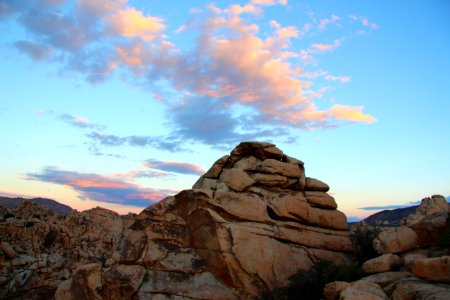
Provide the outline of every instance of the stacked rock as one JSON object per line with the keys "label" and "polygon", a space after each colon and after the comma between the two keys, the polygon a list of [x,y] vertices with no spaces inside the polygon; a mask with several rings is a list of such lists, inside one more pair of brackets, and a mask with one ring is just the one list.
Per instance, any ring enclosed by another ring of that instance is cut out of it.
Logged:
{"label": "stacked rock", "polygon": [[241,193],[242,196],[247,195],[257,196],[267,207],[267,217],[278,220],[290,220],[309,225],[346,231],[348,227],[346,217],[342,212],[336,210],[337,205],[333,197],[328,194],[329,186],[325,183],[319,180],[305,176],[304,162],[286,155],[273,144],[260,142],[242,142],[231,153],[217,160],[207,173],[206,173],[194,184],[193,189],[203,190],[213,198],[223,199],[224,193],[229,194]]}
{"label": "stacked rock", "polygon": [[[181,299],[255,299],[275,288],[287,285],[289,277],[300,270],[307,270],[320,260],[339,262],[345,261],[352,250],[345,215],[337,210],[334,198],[327,194],[329,186],[318,180],[306,177],[303,162],[286,155],[273,144],[257,142],[245,142],[238,145],[230,154],[219,159],[194,185],[192,189],[182,191],[147,208],[139,215],[125,238],[120,242],[113,257],[117,261],[109,268],[101,270],[92,266],[89,270],[102,278],[103,286],[99,289],[91,289],[99,298],[118,299],[128,298],[123,291],[138,299],[160,298],[169,299],[167,295],[175,295]],[[56,299],[66,299],[60,296],[71,292],[79,283],[75,276],[57,290]],[[132,286],[127,278],[129,273],[135,274],[138,281]],[[116,270],[127,270],[126,274]]]}

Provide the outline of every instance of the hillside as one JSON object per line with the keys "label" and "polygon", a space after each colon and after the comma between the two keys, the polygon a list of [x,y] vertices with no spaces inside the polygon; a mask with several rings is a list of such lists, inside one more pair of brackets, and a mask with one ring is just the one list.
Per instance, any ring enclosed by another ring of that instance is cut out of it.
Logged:
{"label": "hillside", "polygon": [[14,198],[0,196],[0,205],[10,209],[19,207],[21,203],[27,200],[39,204],[48,208],[60,215],[65,216],[69,214],[73,209],[69,206],[60,203],[54,200],[45,198],[37,198],[29,199],[20,197]]}

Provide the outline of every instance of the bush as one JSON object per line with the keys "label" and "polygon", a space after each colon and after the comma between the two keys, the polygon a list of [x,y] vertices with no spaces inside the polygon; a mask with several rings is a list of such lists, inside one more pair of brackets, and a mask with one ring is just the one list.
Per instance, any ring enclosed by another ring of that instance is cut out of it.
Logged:
{"label": "bush", "polygon": [[4,216],[5,221],[6,219],[15,217],[15,215],[9,212],[7,212]]}
{"label": "bush", "polygon": [[327,283],[335,281],[354,281],[364,277],[364,273],[359,265],[337,265],[331,262],[325,261],[319,261],[314,267],[307,271],[300,271],[289,278],[290,283],[287,287],[275,289],[271,295],[266,295],[264,298],[268,300],[310,300],[321,299],[324,286]]}
{"label": "bush", "polygon": [[57,232],[55,230],[51,229],[47,234],[44,239],[43,246],[47,248],[51,247],[56,241],[57,237]]}
{"label": "bush", "polygon": [[354,250],[354,254],[360,265],[361,264],[368,260],[380,256],[376,252],[373,247],[373,240],[377,237],[380,232],[379,228],[359,227],[350,233],[350,237]]}
{"label": "bush", "polygon": [[447,227],[443,232],[437,241],[438,245],[444,248],[450,249],[450,212],[447,217],[446,223]]}

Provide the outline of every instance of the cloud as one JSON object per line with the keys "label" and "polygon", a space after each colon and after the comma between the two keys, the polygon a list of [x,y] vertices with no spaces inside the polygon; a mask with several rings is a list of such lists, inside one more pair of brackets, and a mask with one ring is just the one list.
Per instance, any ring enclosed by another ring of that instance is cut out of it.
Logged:
{"label": "cloud", "polygon": [[162,161],[150,159],[142,163],[145,166],[155,169],[182,174],[201,175],[206,172],[201,166],[195,164],[189,163],[178,162],[170,161]]}
{"label": "cloud", "polygon": [[392,205],[380,206],[376,206],[362,207],[358,209],[367,210],[388,210],[402,208],[409,207],[414,205],[418,205],[419,203],[415,204],[406,204]]}
{"label": "cloud", "polygon": [[95,128],[98,129],[102,129],[105,127],[104,126],[97,124],[92,123],[88,118],[76,115],[66,114],[62,114],[58,117],[63,121],[66,122],[66,123],[79,128],[87,129],[91,129]]}
{"label": "cloud", "polygon": [[52,50],[48,47],[45,45],[31,41],[27,41],[23,40],[22,41],[18,41],[14,43],[14,46],[32,59],[37,61],[46,59],[47,58],[51,56]]}
{"label": "cloud", "polygon": [[346,120],[354,122],[361,122],[372,123],[376,121],[377,121],[377,119],[370,115],[365,114],[362,112],[363,108],[364,107],[350,107],[345,105],[337,104],[332,107],[331,107],[329,111],[329,115],[339,120]]}
{"label": "cloud", "polygon": [[[197,11],[188,25],[179,27],[177,36],[194,33],[196,36],[192,48],[179,48],[166,33],[167,27],[164,18],[146,13],[128,4],[127,0],[78,0],[74,6],[66,6],[64,1],[47,1],[40,3],[33,1],[26,5],[12,5],[2,0],[4,15],[16,16],[35,44],[17,44],[32,58],[52,58],[63,66],[62,72],[77,72],[85,75],[87,80],[92,83],[103,82],[119,73],[128,81],[149,90],[160,90],[160,86],[170,87],[174,97],[165,97],[160,101],[167,107],[167,116],[172,122],[171,134],[163,137],[143,136],[119,136],[98,132],[88,134],[89,138],[99,145],[109,146],[166,147],[173,152],[182,149],[185,142],[201,142],[216,147],[264,132],[267,138],[275,137],[269,132],[287,132],[291,129],[304,129],[309,130],[324,127],[334,127],[351,122],[372,122],[376,119],[363,111],[361,106],[351,107],[344,104],[332,105],[321,100],[321,110],[316,103],[328,89],[319,84],[314,84],[314,80],[325,79],[330,85],[348,82],[349,76],[335,76],[328,74],[315,78],[306,78],[303,64],[314,62],[314,55],[331,52],[341,45],[342,40],[337,38],[331,43],[314,42],[308,49],[301,49],[298,41],[314,28],[309,23],[300,28],[293,26],[283,26],[276,20],[271,21],[271,31],[262,33],[254,20],[263,18],[264,9],[270,9],[270,5],[286,5],[288,1],[262,0],[253,0],[245,4],[233,4],[223,8],[210,4],[205,11]],[[317,26],[321,30],[340,19],[337,15],[322,19]],[[370,22],[355,16],[364,27],[371,27]],[[76,122],[71,124],[81,127],[83,122]]]}
{"label": "cloud", "polygon": [[60,170],[53,167],[47,167],[38,173],[28,173],[26,179],[33,180],[63,185],[72,188],[80,194],[80,198],[103,202],[143,207],[146,207],[174,193],[174,191],[161,189],[143,188],[138,185],[118,178],[91,173],[81,173],[77,172]]}
{"label": "cloud", "polygon": [[149,16],[145,16],[139,11],[134,8],[128,7],[127,8],[121,9],[110,15],[106,19],[107,33],[112,35],[117,34],[128,38],[139,37],[145,41],[150,42],[157,38],[160,33],[165,27],[163,18]]}
{"label": "cloud", "polygon": [[327,26],[340,20],[340,17],[335,15],[333,15],[329,18],[325,18],[320,20],[318,27],[319,30],[322,30],[326,29]]}
{"label": "cloud", "polygon": [[[178,137],[166,136],[168,137],[146,136],[126,136],[122,137],[115,135],[110,134],[106,134],[102,132],[92,132],[86,135],[89,138],[96,144],[107,146],[122,146],[127,145],[133,147],[152,147],[173,152],[182,151],[186,150],[182,145],[181,141],[176,138]],[[92,150],[99,150],[93,145]]]}
{"label": "cloud", "polygon": [[320,43],[311,45],[311,48],[310,52],[314,53],[323,52],[328,52],[333,50],[340,46],[342,42],[338,39],[337,39],[331,44],[320,44]]}
{"label": "cloud", "polygon": [[349,18],[354,21],[358,21],[364,26],[369,28],[373,30],[375,30],[379,28],[379,25],[373,22],[369,21],[370,20],[366,17],[357,15],[350,15]]}

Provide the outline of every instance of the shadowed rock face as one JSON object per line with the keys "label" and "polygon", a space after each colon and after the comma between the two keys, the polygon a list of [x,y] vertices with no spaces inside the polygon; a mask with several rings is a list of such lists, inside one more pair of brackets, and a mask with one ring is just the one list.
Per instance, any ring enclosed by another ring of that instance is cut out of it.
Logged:
{"label": "shadowed rock face", "polygon": [[[145,209],[137,218],[125,237],[119,243],[112,257],[117,260],[113,266],[99,270],[91,266],[92,270],[102,275],[102,287],[94,292],[112,299],[121,299],[133,296],[140,300],[154,297],[162,299],[252,299],[267,291],[287,284],[289,276],[301,269],[307,270],[318,260],[326,259],[338,262],[346,259],[346,254],[352,251],[345,215],[336,209],[337,205],[333,198],[326,193],[329,189],[328,185],[316,179],[306,177],[303,162],[286,155],[272,144],[256,142],[245,142],[237,146],[230,154],[219,159],[195,184],[192,189],[183,191]],[[77,272],[73,273],[71,281],[58,289],[56,299],[70,299],[70,292],[76,284]],[[125,273],[132,274],[137,281],[131,282]]]}

